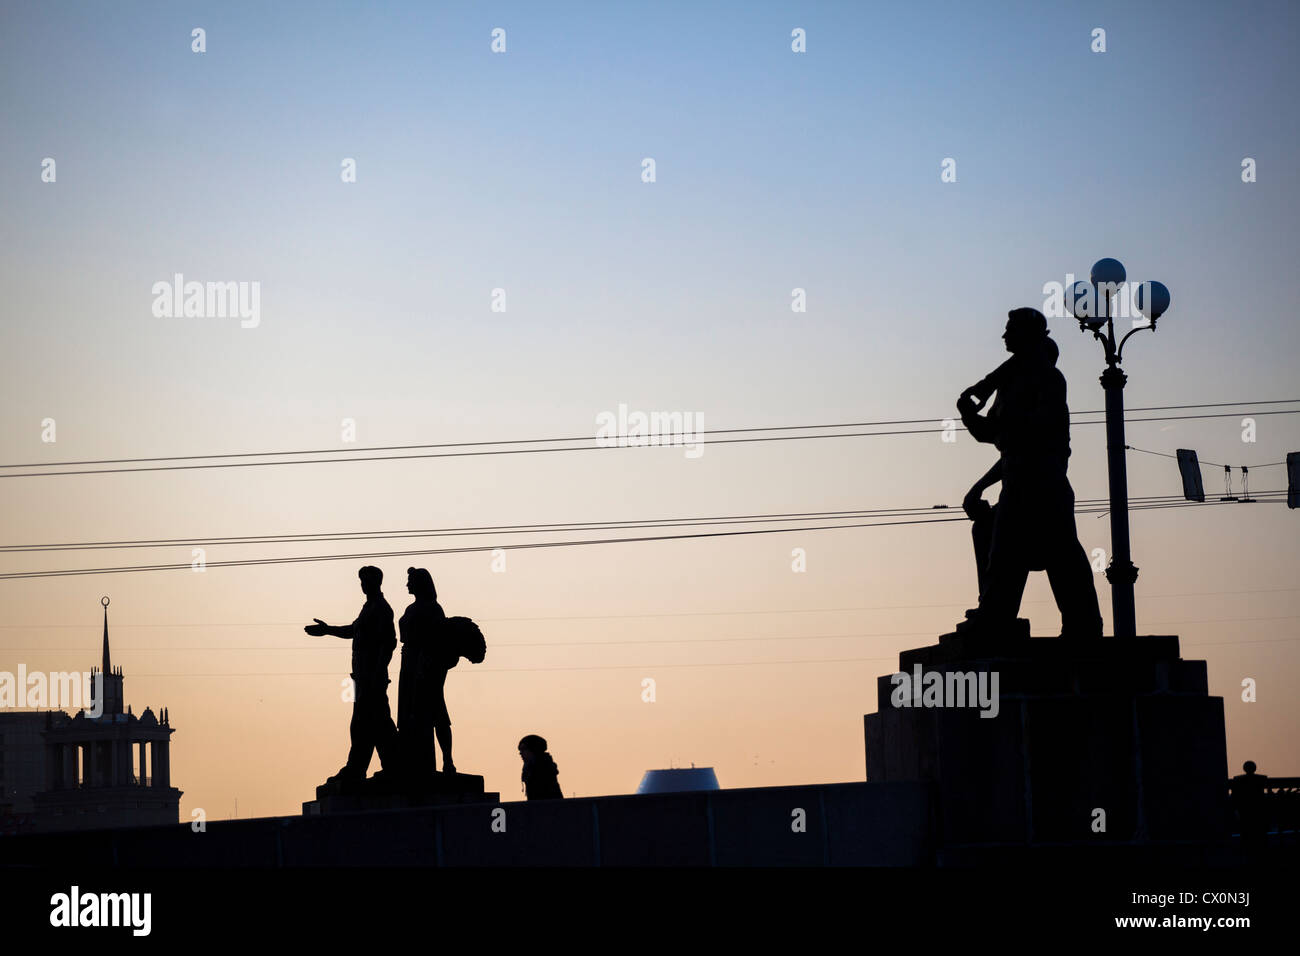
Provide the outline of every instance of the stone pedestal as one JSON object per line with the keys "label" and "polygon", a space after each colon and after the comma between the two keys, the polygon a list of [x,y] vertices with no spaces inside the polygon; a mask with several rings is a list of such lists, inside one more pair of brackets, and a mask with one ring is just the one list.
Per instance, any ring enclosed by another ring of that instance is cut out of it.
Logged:
{"label": "stone pedestal", "polygon": [[[935,645],[902,652],[899,667],[909,681],[878,678],[878,712],[864,716],[868,782],[923,781],[935,786],[939,836],[944,845],[1214,840],[1228,834],[1227,771],[1223,699],[1208,696],[1206,662],[1181,660],[1176,636],[1076,641],[1015,635],[999,638],[949,634]],[[970,688],[979,689],[982,674],[985,705]]]}
{"label": "stone pedestal", "polygon": [[316,800],[303,802],[303,816],[378,810],[389,810],[462,803],[498,802],[500,794],[484,792],[484,777],[470,774],[433,772],[420,779],[389,779],[382,772],[350,786],[324,784],[317,787]]}

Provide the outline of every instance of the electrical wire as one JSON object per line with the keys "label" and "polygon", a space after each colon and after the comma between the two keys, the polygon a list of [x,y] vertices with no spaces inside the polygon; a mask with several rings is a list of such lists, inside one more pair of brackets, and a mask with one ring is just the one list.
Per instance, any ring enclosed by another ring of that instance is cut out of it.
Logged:
{"label": "electrical wire", "polygon": [[[305,458],[275,461],[208,461],[198,464],[148,465],[129,467],[59,470],[49,470],[81,462],[32,463],[0,465],[0,469],[38,467],[46,470],[21,472],[0,472],[0,478],[45,477],[129,473],[180,471],[354,462],[367,462],[593,451],[606,451],[619,448],[678,447],[688,444],[685,439],[698,436],[693,432],[638,436],[647,440],[631,443],[625,435],[608,444],[589,444],[542,448],[495,448],[488,450],[407,454],[355,455],[368,449],[331,449],[297,452],[260,452],[130,459],[103,459],[84,463],[128,464],[132,462],[183,461],[216,458],[285,456],[299,454],[352,455],[356,457]],[[784,441],[892,436],[967,431],[955,425],[946,427],[877,431],[713,439],[698,444],[719,445]],[[528,439],[494,442],[445,443],[436,445],[373,446],[377,449],[464,448],[486,445],[546,443],[593,440],[590,435],[579,438],[547,439]],[[780,430],[880,426],[894,423],[878,422],[713,430],[702,430],[698,435]],[[1126,423],[1231,418],[1245,413],[1226,413],[1126,418]],[[1255,416],[1300,414],[1300,409],[1249,412]],[[899,420],[903,424],[939,421],[944,419]],[[1104,420],[1072,422],[1077,425],[1104,425]]]}
{"label": "electrical wire", "polygon": [[[827,525],[706,532],[671,535],[655,535],[574,540],[514,543],[508,546],[511,551],[564,547],[706,539],[874,527],[891,527],[968,521],[967,517],[936,517]],[[204,568],[227,567],[244,567],[343,560],[369,560],[398,557],[489,552],[495,549],[492,545],[447,548],[320,555],[306,555],[204,562]],[[8,580],[167,570],[193,570],[193,562],[181,563],[15,572],[0,573],[0,580]],[[1131,511],[1185,507],[1206,507],[1238,502],[1207,501],[1202,503],[1183,501],[1131,506]],[[1275,492],[1258,492],[1261,497]],[[1262,498],[1259,503],[1270,503]],[[1081,513],[1094,513],[1086,509]]]}
{"label": "electrical wire", "polygon": [[[0,545],[0,553],[16,553],[69,550],[94,550],[180,546],[208,546],[373,540],[415,537],[453,537],[492,534],[525,534],[590,530],[629,530],[662,527],[773,522],[815,519],[836,520],[864,517],[904,517],[955,509],[947,504],[820,512],[776,513],[683,518],[619,519],[583,522],[562,522],[446,528],[343,532],[310,532],[275,534],[128,540]],[[1142,503],[1183,500],[1181,495],[1159,495],[1155,496],[1130,496],[1130,502]],[[1109,503],[1108,498],[1076,499],[1079,507]]]}

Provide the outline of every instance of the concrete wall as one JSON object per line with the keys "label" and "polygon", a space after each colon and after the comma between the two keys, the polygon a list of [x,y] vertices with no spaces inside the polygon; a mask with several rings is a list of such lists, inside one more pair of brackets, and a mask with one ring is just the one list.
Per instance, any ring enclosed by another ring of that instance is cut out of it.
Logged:
{"label": "concrete wall", "polygon": [[[208,823],[206,832],[194,834],[189,825],[71,834],[28,835],[0,838],[0,865],[185,867],[240,866],[605,866],[928,865],[933,862],[930,790],[917,783],[850,783],[790,787],[468,805],[310,817],[290,817]],[[804,832],[795,832],[795,819],[803,820]]]}

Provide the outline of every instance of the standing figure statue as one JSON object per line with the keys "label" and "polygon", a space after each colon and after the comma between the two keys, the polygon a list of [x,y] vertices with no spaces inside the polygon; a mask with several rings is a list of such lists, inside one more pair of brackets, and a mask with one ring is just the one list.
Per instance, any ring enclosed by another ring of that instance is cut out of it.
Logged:
{"label": "standing figure statue", "polygon": [[382,572],[378,567],[364,566],[358,572],[362,591],[368,598],[353,624],[334,627],[319,619],[303,629],[311,636],[330,635],[352,641],[352,677],[354,688],[354,705],[350,728],[351,745],[346,765],[326,783],[338,787],[355,785],[364,780],[373,753],[377,750],[383,767],[391,773],[396,764],[396,729],[392,720],[387,693],[389,664],[396,642],[392,609],[381,592]]}
{"label": "standing figure statue", "polygon": [[407,588],[414,598],[398,622],[403,646],[399,686],[398,732],[405,771],[413,783],[426,779],[435,771],[434,735],[442,752],[442,773],[456,773],[452,757],[452,731],[444,691],[448,669],[457,661],[448,633],[446,616],[438,601],[433,579],[427,569],[408,568]]}
{"label": "standing figure statue", "polygon": [[[971,517],[986,522],[990,516],[982,507],[982,490],[1000,481],[1003,488],[992,512],[980,582],[979,606],[957,628],[958,632],[1005,634],[1013,633],[1029,570],[1046,570],[1062,619],[1062,638],[1100,638],[1102,622],[1089,561],[1079,541],[1074,516],[1074,494],[1068,480],[1069,422],[1065,379],[1054,364],[1060,351],[1048,335],[1045,317],[1037,309],[1023,308],[1010,311],[1003,338],[1012,357],[975,385],[965,390],[956,403],[963,422],[975,440],[996,445],[1002,457],[971,489],[962,505]],[[996,398],[983,417],[978,412],[995,392]],[[982,529],[977,527],[976,549],[979,556]]]}

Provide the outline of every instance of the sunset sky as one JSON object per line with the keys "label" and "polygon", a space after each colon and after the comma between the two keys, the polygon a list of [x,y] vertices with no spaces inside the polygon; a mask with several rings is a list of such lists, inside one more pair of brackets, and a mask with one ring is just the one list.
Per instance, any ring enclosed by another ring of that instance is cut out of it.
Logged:
{"label": "sunset sky", "polygon": [[[1249,404],[1298,398],[1295,269],[1300,218],[1297,8],[1289,3],[863,4],[378,4],[19,4],[0,7],[1,465],[345,448],[342,421],[355,421],[356,447],[594,436],[599,415],[619,409],[692,412],[710,429],[921,419],[937,430],[961,391],[1006,358],[1000,337],[1008,308],[1043,305],[1043,289],[1109,255],[1172,290],[1171,312],[1126,351],[1129,407],[1241,402],[1256,410],[1254,442],[1243,441],[1242,416],[1132,422],[1130,445],[1248,467],[1280,462],[1300,441],[1299,406]],[[932,642],[976,602],[968,523],[947,523],[526,550],[511,546],[612,532],[210,546],[207,561],[454,547],[505,548],[504,574],[488,552],[0,580],[0,670],[67,670],[99,663],[100,595],[109,595],[113,651],[132,709],[169,707],[182,818],[292,814],[347,757],[349,645],[302,633],[314,617],[347,624],[362,606],[356,567],[376,563],[400,617],[407,566],[428,567],[447,613],[474,617],[488,638],[487,661],[457,666],[446,681],[458,768],[521,800],[516,742],[530,732],[549,739],[565,794],[632,793],[646,768],[712,765],[724,788],[864,779],[863,718],[900,650]],[[695,459],[678,447],[35,477],[0,467],[0,541],[7,545],[173,539],[167,548],[0,553],[0,573],[191,561],[193,538],[824,512],[958,503],[997,452],[933,433],[710,445]],[[1300,515],[1275,502],[1139,511],[1132,515],[1139,634],[1180,634],[1184,657],[1208,660],[1211,693],[1224,696],[1231,773],[1253,758],[1265,774],[1300,775]],[[154,285],[185,280],[260,283],[260,322],[246,329],[236,317],[156,317]],[[1101,409],[1102,350],[1070,320],[1050,319],[1073,411]],[[1080,500],[1107,494],[1103,427],[1075,425],[1070,477]],[[1173,460],[1130,453],[1132,495],[1178,494]],[[1061,624],[1044,575],[1033,575],[1022,612],[1045,637]],[[1077,519],[1083,546],[1110,550],[1108,518],[1089,513]],[[1284,467],[1251,468],[1252,492],[1286,488]],[[1210,499],[1222,493],[1222,469],[1205,468]],[[1243,679],[1259,682],[1256,702],[1241,701]],[[792,289],[806,290],[807,312],[791,311]],[[1110,588],[1095,575],[1109,631]]]}

